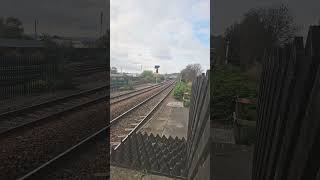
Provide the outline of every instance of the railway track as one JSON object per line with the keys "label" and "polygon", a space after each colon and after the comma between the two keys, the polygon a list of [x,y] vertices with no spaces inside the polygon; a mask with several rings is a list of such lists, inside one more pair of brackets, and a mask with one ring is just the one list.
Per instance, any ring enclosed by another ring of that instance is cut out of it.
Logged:
{"label": "railway track", "polygon": [[107,89],[107,86],[100,87],[63,97],[35,105],[16,110],[15,110],[0,114],[0,137],[4,136],[11,133],[33,126],[39,123],[45,122],[47,120],[61,116],[69,112],[71,112],[83,107],[105,101],[107,97],[106,93]]}
{"label": "railway track", "polygon": [[[174,82],[168,84],[162,89],[157,93],[127,111],[116,118],[112,119],[109,124],[103,127],[98,131],[94,133],[85,139],[63,152],[53,158],[20,178],[18,180],[46,178],[50,179],[50,177],[58,177],[55,174],[56,171],[59,177],[60,177],[62,169],[60,166],[66,163],[67,164],[71,161],[82,161],[86,162],[86,160],[82,160],[83,154],[75,155],[80,152],[87,152],[82,149],[88,149],[89,146],[93,144],[100,144],[99,148],[100,147],[106,148],[105,144],[101,146],[101,137],[107,139],[108,131],[112,131],[110,135],[112,136],[113,126],[115,129],[119,128],[119,124],[125,120],[130,117],[143,115],[143,119],[140,119],[139,123],[135,124],[135,128],[133,128],[127,133],[125,137],[119,139],[118,145],[126,140],[130,135],[138,130],[141,126],[152,114],[163,101],[170,93],[172,91]],[[107,177],[109,175],[102,172],[101,176]],[[110,158],[106,158],[107,160]],[[123,134],[120,135],[123,136]],[[107,141],[104,142],[107,143]]]}
{"label": "railway track", "polygon": [[159,83],[161,84],[158,84],[146,87],[132,91],[125,93],[119,95],[113,96],[110,97],[110,103],[111,105],[122,101],[130,98],[144,93],[154,89],[161,86],[162,84],[163,86],[163,83]]}
{"label": "railway track", "polygon": [[140,127],[151,115],[162,101],[169,95],[173,88],[172,83],[170,83],[158,92],[141,102],[125,112],[114,118],[110,121],[113,126],[110,131],[110,141],[113,147],[116,147]]}

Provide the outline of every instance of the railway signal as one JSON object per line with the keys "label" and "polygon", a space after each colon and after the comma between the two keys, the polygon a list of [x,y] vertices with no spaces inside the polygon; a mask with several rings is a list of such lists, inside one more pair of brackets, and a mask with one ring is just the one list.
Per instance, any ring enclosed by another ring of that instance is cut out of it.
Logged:
{"label": "railway signal", "polygon": [[158,73],[158,69],[161,67],[159,65],[155,65],[156,73],[156,85],[157,83]]}

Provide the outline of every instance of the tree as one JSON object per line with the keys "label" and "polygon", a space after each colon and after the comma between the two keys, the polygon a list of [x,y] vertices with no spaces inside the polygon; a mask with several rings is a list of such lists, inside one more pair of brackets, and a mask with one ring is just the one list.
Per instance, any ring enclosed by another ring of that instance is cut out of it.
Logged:
{"label": "tree", "polygon": [[192,82],[195,78],[196,80],[196,77],[202,73],[202,69],[200,64],[190,64],[186,66],[186,68],[181,71],[181,79],[186,82]]}
{"label": "tree", "polygon": [[214,64],[220,64],[220,65],[224,63],[225,59],[226,51],[226,42],[224,37],[220,35],[221,36],[212,36],[212,47],[211,51],[213,51],[213,61],[215,61],[210,63]]}
{"label": "tree", "polygon": [[117,74],[118,72],[116,67],[111,67],[111,71],[109,71],[113,74]]}
{"label": "tree", "polygon": [[255,63],[255,61],[261,61],[264,51],[276,46],[285,44],[293,38],[298,29],[294,22],[293,16],[291,14],[288,8],[284,5],[281,5],[277,7],[267,8],[256,8],[252,9],[245,13],[243,18],[240,23],[235,23],[225,30],[225,36],[226,40],[230,42],[229,51],[229,58],[234,59],[239,59],[240,65],[247,67]]}
{"label": "tree", "polygon": [[141,75],[141,77],[145,78],[146,77],[153,77],[153,72],[149,70],[144,70]]}
{"label": "tree", "polygon": [[24,38],[27,36],[25,35],[24,34],[24,30],[22,22],[17,18],[11,17],[7,17],[9,18],[0,18],[0,37],[5,38]]}
{"label": "tree", "polygon": [[154,73],[150,70],[145,70],[141,73],[140,77],[144,80],[148,82],[154,82],[155,80],[153,74]]}

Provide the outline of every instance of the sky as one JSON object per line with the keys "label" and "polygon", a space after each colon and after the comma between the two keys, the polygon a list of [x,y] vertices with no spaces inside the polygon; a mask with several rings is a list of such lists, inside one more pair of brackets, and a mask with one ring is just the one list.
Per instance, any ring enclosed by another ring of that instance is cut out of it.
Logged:
{"label": "sky", "polygon": [[318,24],[317,23],[320,19],[320,0],[214,0],[212,5],[213,5],[212,15],[213,25],[211,31],[212,34],[219,35],[224,33],[225,29],[235,21],[241,21],[242,15],[250,9],[254,7],[262,7],[273,6],[282,3],[287,4],[293,15],[295,19],[296,24],[301,27],[301,31],[297,34],[305,37],[307,32],[309,24],[310,25]]}
{"label": "sky", "polygon": [[210,63],[210,46],[209,42],[210,36],[210,0],[116,0],[110,0],[110,58],[111,56],[110,65],[116,67],[124,72],[139,73],[143,70],[154,70],[154,65],[160,65],[159,73],[170,73],[179,72],[189,64],[199,63],[205,71],[210,68]]}
{"label": "sky", "polygon": [[[52,35],[83,37],[97,37],[100,33],[100,13],[102,12],[106,15],[108,9],[107,5],[108,0],[0,0],[0,17],[4,17],[13,16],[19,18],[23,22],[25,29],[25,33],[34,33],[34,22],[36,18],[38,21],[38,30],[39,34],[46,33]],[[103,29],[106,30],[107,20],[110,17],[105,16]]]}

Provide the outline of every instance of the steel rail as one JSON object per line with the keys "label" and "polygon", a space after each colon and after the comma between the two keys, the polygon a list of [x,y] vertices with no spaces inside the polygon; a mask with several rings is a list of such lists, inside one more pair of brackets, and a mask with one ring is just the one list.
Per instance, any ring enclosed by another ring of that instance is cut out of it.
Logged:
{"label": "steel rail", "polygon": [[106,101],[107,96],[105,95],[100,97],[93,99],[95,100],[90,100],[86,102],[79,105],[75,105],[67,109],[62,110],[46,116],[41,118],[36,119],[32,121],[13,127],[2,132],[0,132],[0,137],[3,137],[16,132],[20,130],[26,129],[34,126],[40,123],[43,123],[51,119],[59,117],[71,112],[76,111],[81,108],[89,106],[95,104],[105,101]]}
{"label": "steel rail", "polygon": [[170,91],[153,107],[147,114],[138,124],[134,129],[129,132],[129,134],[128,134],[124,137],[125,138],[121,140],[120,144],[119,144],[113,149],[116,150],[121,144],[121,143],[125,142],[129,137],[139,129],[141,128],[141,127],[145,122],[154,112],[159,106],[169,95],[172,91],[174,87],[172,87]]}
{"label": "steel rail", "polygon": [[[147,90],[151,90],[156,88],[158,87],[162,87],[160,86],[164,84],[162,83],[160,84],[158,84],[147,87],[140,89],[129,92],[122,94],[112,97],[110,97],[110,103],[110,104],[114,104],[128,99],[135,96],[139,95],[147,91]],[[127,96],[128,95],[132,95],[127,97],[126,97],[119,100],[114,100],[116,101],[111,102],[114,98],[115,99],[125,96]],[[135,94],[136,93],[138,94]]]}
{"label": "steel rail", "polygon": [[117,121],[122,117],[126,115],[133,110],[141,106],[146,103],[146,102],[150,100],[156,96],[161,93],[168,88],[173,84],[175,83],[173,82],[170,83],[165,85],[165,87],[161,90],[155,94],[148,98],[136,105],[125,112],[121,114],[115,118],[110,121],[111,124]]}
{"label": "steel rail", "polygon": [[[100,135],[110,128],[115,122],[115,118],[114,120],[109,123],[109,124],[93,134],[83,140],[65,151],[56,156],[50,160],[46,162],[40,166],[31,171],[25,175],[17,179],[20,180],[25,180],[29,178],[31,178],[38,173],[40,173],[43,169],[47,168],[55,162],[59,161],[59,160],[75,151],[82,146],[83,146],[93,140]],[[167,95],[163,98],[161,100],[151,111],[154,111],[159,104],[169,95],[173,88],[172,88]],[[158,93],[157,94],[157,95],[165,90],[174,84],[176,82],[171,82],[170,84]],[[143,101],[145,102],[139,104],[139,106],[135,106],[135,108],[131,108],[131,111],[145,103],[148,101]],[[149,112],[148,115],[149,116],[152,112]],[[149,101],[152,98],[148,98]],[[125,112],[127,113],[131,112],[129,111]],[[132,133],[134,132],[130,132],[130,136]],[[120,115],[121,117],[125,115]],[[155,97],[155,95],[151,96],[154,97]]]}
{"label": "steel rail", "polygon": [[34,105],[30,106],[15,110],[10,111],[0,114],[0,120],[3,120],[8,117],[16,116],[19,114],[33,110],[38,108],[47,106],[64,101],[81,96],[86,95],[84,94],[93,93],[107,88],[110,86],[105,85],[100,87],[88,90],[87,90],[77,93],[52,100],[44,102]]}

